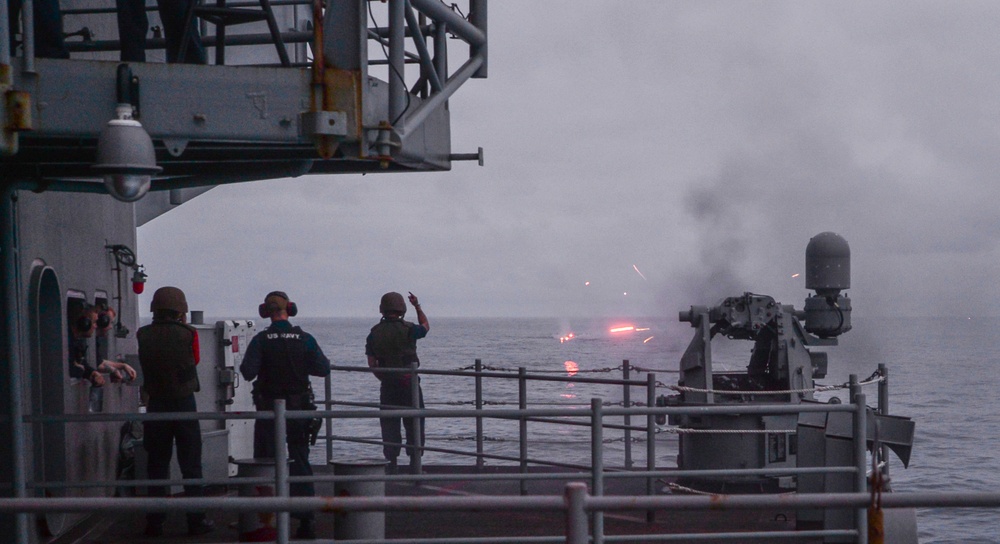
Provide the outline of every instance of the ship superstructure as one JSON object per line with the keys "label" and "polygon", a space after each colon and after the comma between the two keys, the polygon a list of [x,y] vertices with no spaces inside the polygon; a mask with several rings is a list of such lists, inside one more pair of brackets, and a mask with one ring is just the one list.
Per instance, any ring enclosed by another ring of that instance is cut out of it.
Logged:
{"label": "ship superstructure", "polygon": [[[455,160],[482,161],[482,150],[459,154],[452,150],[449,99],[468,79],[487,77],[486,0],[449,4],[434,0],[391,0],[385,3],[343,0],[195,1],[187,15],[197,22],[210,59],[206,64],[163,63],[164,38],[154,3],[142,6],[151,18],[146,62],[120,62],[116,2],[60,1],[69,59],[39,57],[32,1],[22,3],[21,17],[9,26],[11,1],[0,0],[0,199],[0,277],[3,326],[0,330],[0,476],[10,496],[109,496],[113,489],[44,485],[116,479],[122,422],[23,423],[28,418],[139,412],[139,389],[135,384],[111,383],[99,388],[68,374],[70,311],[84,304],[114,307],[118,321],[110,331],[90,341],[89,356],[136,363],[137,294],[145,278],[141,248],[135,247],[137,227],[219,184],[320,174],[447,171]],[[1,514],[0,532],[21,543],[69,530],[81,514],[43,516],[39,531],[27,514]],[[213,398],[205,403],[208,410],[227,410],[234,379],[223,366],[209,377]],[[206,423],[208,433],[235,432]],[[205,335],[227,335],[227,330],[208,327]]]}

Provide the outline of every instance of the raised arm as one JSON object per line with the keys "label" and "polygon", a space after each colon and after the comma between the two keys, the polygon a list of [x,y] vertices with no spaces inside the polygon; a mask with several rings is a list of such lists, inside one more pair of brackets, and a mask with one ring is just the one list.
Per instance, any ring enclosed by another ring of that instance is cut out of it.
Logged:
{"label": "raised arm", "polygon": [[425,330],[429,331],[429,323],[427,317],[423,311],[416,296],[411,292],[409,292],[409,301],[413,306],[416,312],[418,324],[422,326]]}

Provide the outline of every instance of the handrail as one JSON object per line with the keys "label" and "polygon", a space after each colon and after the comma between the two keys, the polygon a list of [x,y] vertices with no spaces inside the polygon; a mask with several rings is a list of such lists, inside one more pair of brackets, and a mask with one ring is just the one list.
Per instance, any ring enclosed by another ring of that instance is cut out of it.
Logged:
{"label": "handrail", "polygon": [[[827,412],[856,412],[855,406],[850,404],[821,404],[817,405],[766,405],[748,406],[726,405],[707,407],[601,408],[587,411],[549,408],[464,410],[416,409],[400,409],[390,411],[396,417],[451,418],[486,418],[519,420],[538,415],[584,417],[594,417],[595,410],[603,417],[628,414],[637,415],[675,415],[751,413],[764,414]],[[26,415],[21,419],[26,423],[75,423],[120,421],[239,420],[243,419],[280,421],[291,419],[329,418],[334,419],[377,419],[385,414],[380,410],[321,410],[317,411],[295,410],[284,411],[284,418],[280,417],[276,406],[276,411],[235,412],[225,413],[191,412],[169,413],[129,413]],[[653,477],[671,475],[741,475],[829,473],[856,472],[855,467],[817,467],[807,468],[789,467],[780,469],[752,469],[671,471],[629,471],[627,477]],[[117,481],[74,483],[66,482],[66,487],[104,487],[148,485],[152,482],[179,484],[213,484],[242,482],[241,478],[228,478],[224,480],[206,478],[199,480],[144,480],[137,483]],[[58,482],[32,482],[26,487],[59,488]],[[428,451],[445,451],[459,455],[476,455],[455,450],[424,447]],[[508,456],[489,456],[496,459],[518,460]],[[309,477],[290,477],[294,481],[298,478],[305,482]],[[592,469],[581,465],[572,465],[573,468]],[[382,441],[367,441],[381,446]],[[247,482],[256,483],[260,480],[248,479]],[[552,466],[567,466],[553,462]],[[606,424],[592,428],[612,426]],[[543,460],[538,464],[549,464]],[[525,477],[519,474],[515,479]]]}
{"label": "handrail", "polygon": [[[360,497],[299,497],[155,498],[109,498],[98,501],[88,498],[0,498],[0,512],[29,513],[74,512],[144,512],[152,509],[178,512],[211,509],[234,512],[280,511],[285,512],[326,511],[334,507],[342,512],[409,510],[441,511],[496,510],[523,511],[562,511],[567,513],[566,528],[583,526],[585,531],[587,513],[597,512],[660,509],[680,511],[708,511],[752,510],[778,507],[798,509],[815,508],[864,508],[870,505],[871,497],[869,493],[837,493],[774,495],[652,496],[588,496],[584,484],[568,483],[563,496],[480,496]],[[896,492],[882,496],[881,507],[885,509],[908,508],[1000,508],[1000,493],[980,492],[945,493],[935,492]],[[830,531],[798,531],[784,536],[804,537],[836,534]],[[856,531],[837,531],[839,535],[856,536]],[[712,538],[725,538],[724,534],[714,533]],[[775,538],[782,533],[764,533]],[[508,537],[507,542],[517,541],[516,537]],[[682,538],[696,535],[670,535]]]}
{"label": "handrail", "polygon": [[[560,381],[620,385],[625,388],[646,385],[648,406],[607,407],[598,399],[592,399],[590,408],[528,408],[526,391],[520,392],[519,409],[483,408],[481,388],[477,388],[476,409],[393,409],[392,417],[441,418],[474,418],[478,424],[486,419],[515,420],[525,424],[532,421],[579,426],[579,417],[591,418],[591,466],[567,464],[528,458],[524,447],[519,457],[494,455],[482,452],[481,429],[477,428],[477,452],[423,446],[422,450],[476,458],[478,467],[484,458],[521,461],[521,472],[505,474],[435,474],[355,476],[324,475],[292,476],[278,469],[274,478],[220,478],[86,482],[27,482],[25,487],[33,489],[137,487],[151,485],[229,485],[274,483],[281,499],[292,512],[302,508],[295,498],[287,499],[287,485],[298,482],[400,481],[407,482],[470,480],[507,480],[520,482],[523,494],[527,480],[578,480],[589,471],[594,495],[582,503],[594,513],[623,508],[651,511],[665,506],[655,500],[652,484],[656,478],[674,477],[783,476],[811,474],[855,474],[856,488],[865,488],[865,399],[856,378],[852,376],[853,404],[723,404],[707,406],[654,406],[651,401],[656,382],[652,372],[645,380],[612,380],[527,374],[523,369],[515,376],[504,373],[403,369],[398,372],[471,377],[479,381],[486,376],[502,379],[518,379],[522,385],[532,381]],[[604,467],[603,428],[641,430],[637,427],[607,423],[607,417],[647,417],[647,446],[652,448],[656,417],[687,415],[818,413],[854,413],[855,417],[855,443],[861,459],[848,466],[797,467],[758,469],[656,470],[654,449],[648,449],[646,470],[608,468]],[[42,415],[27,414],[20,419],[25,423],[182,420],[270,420],[275,422],[277,452],[283,453],[287,419],[372,419],[381,417],[385,412],[369,407],[359,410],[286,411],[283,401],[278,401],[273,412],[121,413]],[[627,504],[617,502],[621,497],[601,497],[605,480],[643,477],[647,482],[647,497],[631,498]],[[527,463],[565,468],[584,472],[528,473]],[[385,442],[333,435],[328,431],[325,436],[328,452],[335,439],[381,445]],[[595,527],[595,541],[622,541],[622,536],[603,538],[603,530],[599,522]],[[255,501],[257,510],[284,510]],[[328,387],[326,399],[318,402],[323,405],[333,404]],[[513,503],[508,507],[516,509],[532,502]],[[211,508],[228,510],[213,501]],[[0,499],[0,512],[9,504]],[[386,498],[384,504],[393,504],[394,498]],[[337,502],[337,509],[350,509]],[[522,444],[526,444],[526,433],[522,433]],[[231,497],[221,502],[230,506]],[[799,538],[806,535],[801,532],[794,532]],[[571,418],[566,421],[546,418]],[[786,507],[788,494],[782,496]],[[865,510],[858,508],[859,518]],[[287,531],[286,520],[281,530]],[[865,526],[859,521],[859,530]]]}

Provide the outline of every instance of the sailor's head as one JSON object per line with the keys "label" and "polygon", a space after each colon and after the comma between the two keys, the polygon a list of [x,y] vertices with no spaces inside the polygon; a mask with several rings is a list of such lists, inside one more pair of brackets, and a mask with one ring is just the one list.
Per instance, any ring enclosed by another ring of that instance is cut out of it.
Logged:
{"label": "sailor's head", "polygon": [[83,301],[81,304],[71,306],[69,316],[69,323],[72,335],[76,338],[87,338],[92,337],[97,328],[98,312],[95,307]]}
{"label": "sailor's head", "polygon": [[385,317],[401,317],[405,315],[407,308],[404,297],[399,292],[386,292],[381,298],[379,308],[380,313]]}
{"label": "sailor's head", "polygon": [[184,293],[180,288],[169,286],[158,288],[153,296],[150,307],[154,320],[184,320],[188,311],[188,307]]}
{"label": "sailor's head", "polygon": [[109,307],[107,303],[103,302],[99,302],[95,305],[96,315],[96,326],[98,334],[104,335],[110,328],[116,316],[116,312],[113,308]]}
{"label": "sailor's head", "polygon": [[263,318],[269,318],[273,320],[281,320],[290,317],[294,317],[297,313],[297,307],[294,302],[291,302],[287,294],[282,291],[272,291],[265,296],[264,302],[259,305],[258,310],[259,316]]}

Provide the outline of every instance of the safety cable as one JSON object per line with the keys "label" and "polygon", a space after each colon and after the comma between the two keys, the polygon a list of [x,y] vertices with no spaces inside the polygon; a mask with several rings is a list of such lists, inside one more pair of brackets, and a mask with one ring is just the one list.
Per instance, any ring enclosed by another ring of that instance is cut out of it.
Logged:
{"label": "safety cable", "polygon": [[[812,388],[781,390],[724,390],[704,389],[674,385],[669,385],[661,382],[657,382],[656,386],[681,392],[709,393],[723,395],[768,395],[801,393],[818,392],[846,389],[852,385],[848,382],[834,385],[822,386],[817,386]],[[885,381],[885,377],[881,375],[879,371],[877,371],[864,381],[857,382],[858,386],[866,386]]]}

